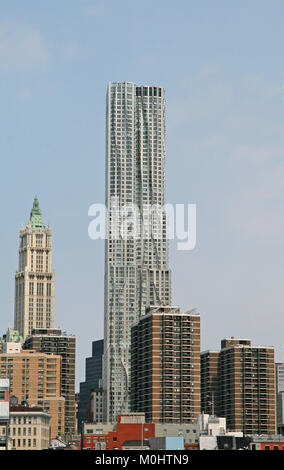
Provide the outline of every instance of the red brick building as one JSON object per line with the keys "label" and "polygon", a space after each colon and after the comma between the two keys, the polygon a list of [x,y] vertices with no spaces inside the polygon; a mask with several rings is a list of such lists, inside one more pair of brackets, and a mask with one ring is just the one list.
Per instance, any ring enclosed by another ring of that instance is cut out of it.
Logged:
{"label": "red brick building", "polygon": [[250,447],[251,450],[284,450],[284,436],[274,435],[276,436],[259,436],[253,437]]}
{"label": "red brick building", "polygon": [[150,437],[155,437],[155,424],[151,424],[145,423],[145,417],[143,413],[139,414],[134,414],[118,415],[116,430],[112,431],[108,430],[106,426],[102,425],[102,432],[94,434],[91,433],[91,426],[86,424],[86,432],[84,432],[83,441],[83,449],[100,450],[100,449],[107,450],[122,450],[122,447],[125,441],[141,441],[141,443],[146,439]]}

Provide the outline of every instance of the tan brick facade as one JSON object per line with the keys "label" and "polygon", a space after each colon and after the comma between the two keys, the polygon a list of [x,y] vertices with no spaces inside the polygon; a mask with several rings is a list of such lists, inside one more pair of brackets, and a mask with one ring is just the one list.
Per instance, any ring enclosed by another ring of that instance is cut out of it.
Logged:
{"label": "tan brick facade", "polygon": [[51,417],[50,423],[51,429],[51,438],[64,433],[64,417],[61,424],[59,424],[59,409],[63,410],[64,415],[64,397],[61,396],[61,357],[57,355],[49,355],[42,353],[38,353],[32,350],[26,350],[13,354],[0,354],[1,377],[5,377],[10,379],[10,395],[16,396],[19,403],[26,401],[29,406],[34,405],[38,405],[43,407],[49,402],[51,406],[49,410]]}

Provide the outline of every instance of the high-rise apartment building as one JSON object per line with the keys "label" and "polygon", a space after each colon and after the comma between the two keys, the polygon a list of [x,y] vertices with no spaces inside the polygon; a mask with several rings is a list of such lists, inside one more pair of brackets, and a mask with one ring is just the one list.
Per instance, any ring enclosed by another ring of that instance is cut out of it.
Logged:
{"label": "high-rise apartment building", "polygon": [[[274,434],[276,430],[275,368],[274,361],[274,348],[265,346],[252,346],[250,340],[233,338],[227,338],[221,341],[221,349],[218,360],[218,381],[217,408],[218,416],[225,417],[228,430],[235,431],[240,431],[246,434]],[[210,382],[211,378],[204,366],[207,353],[202,353],[201,370],[202,395],[204,399],[203,408],[210,407],[211,396],[206,395],[206,389],[210,389]]]}
{"label": "high-rise apartment building", "polygon": [[77,429],[76,423],[75,386],[75,366],[76,344],[76,340],[75,336],[64,333],[59,329],[46,329],[45,328],[32,330],[32,334],[26,340],[23,346],[24,349],[32,349],[38,352],[49,354],[57,355],[61,357],[61,375],[60,382],[61,386],[59,394],[65,398],[65,433],[75,434]]}
{"label": "high-rise apartment building", "polygon": [[219,355],[219,351],[214,351],[205,351],[201,353],[201,411],[206,414],[211,415],[218,415],[218,371]]}
{"label": "high-rise apartment building", "polygon": [[15,294],[14,327],[24,339],[31,334],[32,328],[53,328],[54,324],[54,273],[52,267],[52,236],[50,227],[45,227],[42,217],[37,197],[35,197],[28,224],[25,229],[22,225],[20,231],[19,262],[18,270],[15,276]]}
{"label": "high-rise apartment building", "polygon": [[[105,401],[105,419],[115,423],[117,414],[129,410],[128,400],[130,373],[130,327],[143,315],[149,305],[171,305],[171,289],[170,272],[168,267],[167,219],[164,212],[157,216],[150,211],[156,205],[163,208],[165,201],[165,107],[164,88],[157,86],[138,86],[130,82],[113,82],[108,85],[107,99],[106,180],[106,202],[108,213],[106,228],[105,261],[105,317],[104,340],[104,362],[103,379],[106,392]],[[138,209],[130,224],[129,214],[134,206]]]}
{"label": "high-rise apartment building", "polygon": [[179,307],[165,306],[153,306],[148,309],[145,316],[141,317],[137,324],[132,327],[131,356],[131,407],[133,412],[145,412],[147,422],[162,423],[194,423],[200,412],[200,315],[193,312],[180,313]]}
{"label": "high-rise apartment building", "polygon": [[34,350],[22,350],[21,352],[13,353],[0,353],[0,378],[9,378],[10,386],[10,396],[15,396],[20,404],[26,402],[29,406],[36,405],[42,407],[50,414],[51,438],[64,434],[64,413],[65,399],[61,395],[61,357],[58,355],[49,355],[42,353],[35,352]]}

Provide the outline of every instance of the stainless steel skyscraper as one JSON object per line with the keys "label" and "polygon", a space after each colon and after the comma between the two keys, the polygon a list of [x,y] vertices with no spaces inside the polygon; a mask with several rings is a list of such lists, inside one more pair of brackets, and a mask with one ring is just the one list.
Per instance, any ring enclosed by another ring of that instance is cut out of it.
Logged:
{"label": "stainless steel skyscraper", "polygon": [[[165,107],[164,88],[157,86],[139,86],[130,82],[112,82],[108,84],[107,99],[106,179],[106,197],[107,215],[105,257],[105,303],[104,336],[104,365],[103,376],[105,392],[105,417],[107,421],[115,422],[117,413],[128,411],[128,401],[130,366],[130,349],[131,327],[145,311],[149,305],[171,305],[171,287],[170,272],[168,267],[167,219],[164,212],[160,214],[160,233],[157,229],[157,218],[150,209],[156,206],[163,207],[165,202]],[[133,218],[133,225],[140,230],[135,236],[130,223],[124,230],[123,220],[127,219],[128,211],[134,205],[139,209],[138,216]],[[118,220],[120,224],[117,231]]]}

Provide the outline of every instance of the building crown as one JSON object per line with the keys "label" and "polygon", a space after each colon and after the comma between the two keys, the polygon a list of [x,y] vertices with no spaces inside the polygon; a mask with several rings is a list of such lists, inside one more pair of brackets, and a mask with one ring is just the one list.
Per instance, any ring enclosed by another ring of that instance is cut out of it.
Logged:
{"label": "building crown", "polygon": [[33,232],[34,231],[45,231],[45,226],[42,217],[41,211],[39,206],[39,202],[37,196],[35,196],[32,209],[30,215],[30,224]]}

